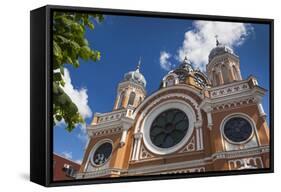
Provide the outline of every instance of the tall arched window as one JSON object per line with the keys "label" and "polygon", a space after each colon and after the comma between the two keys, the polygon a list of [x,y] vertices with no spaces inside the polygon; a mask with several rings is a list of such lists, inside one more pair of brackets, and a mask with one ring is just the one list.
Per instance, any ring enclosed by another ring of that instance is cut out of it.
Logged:
{"label": "tall arched window", "polygon": [[143,97],[139,97],[139,105],[141,103],[143,99],[141,98]]}
{"label": "tall arched window", "polygon": [[215,71],[212,71],[212,75],[213,85],[216,86],[217,85],[219,81],[217,81],[217,77]]}
{"label": "tall arched window", "polygon": [[229,81],[229,74],[227,69],[225,65],[222,65],[221,69],[223,77],[223,81],[226,83],[230,82]]}
{"label": "tall arched window", "polygon": [[240,79],[238,73],[238,72],[235,66],[233,65],[232,67],[235,80],[239,80]]}
{"label": "tall arched window", "polygon": [[220,81],[219,75],[222,75],[217,73],[216,72],[215,78],[216,76],[216,82],[217,84],[215,85],[219,85],[222,84],[221,79]]}
{"label": "tall arched window", "polygon": [[129,100],[128,105],[132,105],[133,106],[136,94],[134,93],[136,92],[131,92],[129,98]]}
{"label": "tall arched window", "polygon": [[121,108],[122,107],[122,103],[124,99],[125,94],[124,90],[123,93],[122,91],[119,97],[118,106],[117,108]]}

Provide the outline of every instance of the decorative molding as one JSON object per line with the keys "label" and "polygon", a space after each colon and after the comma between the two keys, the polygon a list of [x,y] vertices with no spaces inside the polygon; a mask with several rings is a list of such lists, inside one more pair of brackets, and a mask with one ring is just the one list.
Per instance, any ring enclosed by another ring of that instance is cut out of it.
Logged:
{"label": "decorative molding", "polygon": [[127,111],[126,109],[121,109],[123,110],[114,111],[106,113],[100,114],[95,114],[96,118],[97,116],[98,118],[97,124],[105,123],[115,121],[120,119],[125,116]]}
{"label": "decorative molding", "polygon": [[157,173],[155,174],[177,174],[190,173],[201,172],[205,172],[205,167],[195,167],[197,168],[193,168],[178,170],[169,171],[165,172]]}
{"label": "decorative molding", "polygon": [[247,105],[251,105],[255,104],[255,98],[253,97],[249,98],[243,99],[237,99],[237,100],[224,103],[218,103],[213,105],[213,113],[220,112],[226,110],[237,108],[239,108],[243,107]]}
{"label": "decorative molding", "polygon": [[126,172],[126,170],[125,169],[111,168],[104,168],[106,169],[101,169],[89,172],[78,173],[76,176],[76,179],[79,179],[94,178],[106,176],[116,175],[120,176],[121,174]]}
{"label": "decorative molding", "polygon": [[117,134],[122,132],[122,127],[117,127],[113,128],[113,127],[111,128],[107,128],[102,130],[98,130],[91,132],[92,131],[88,131],[88,135],[90,135],[92,137],[97,137],[107,135]]}
{"label": "decorative molding", "polygon": [[[195,160],[173,163],[161,165],[156,165],[130,169],[129,168],[128,173],[133,175],[136,174],[145,174],[153,172],[158,172],[170,170],[181,169],[189,168],[194,167],[200,167],[205,166],[209,164],[211,164],[217,160],[222,159],[227,159],[225,160],[236,158],[244,158],[250,156],[256,155],[260,155],[265,153],[269,153],[269,145],[265,146],[249,149],[234,151],[230,151],[218,152],[213,154],[209,157],[204,158]],[[143,161],[139,160],[139,164]]]}
{"label": "decorative molding", "polygon": [[155,157],[145,149],[147,148],[145,148],[142,144],[140,152],[140,157],[141,161],[143,159],[147,159]]}
{"label": "decorative molding", "polygon": [[193,136],[188,144],[180,151],[179,152],[179,153],[183,153],[195,151],[195,137]]}
{"label": "decorative molding", "polygon": [[234,170],[251,169],[264,168],[263,162],[261,156],[257,156],[255,157],[243,158],[230,160],[228,161],[229,167],[230,170]]}
{"label": "decorative molding", "polygon": [[110,168],[102,169],[90,172],[82,173],[77,174],[76,178],[78,179],[85,178],[92,178],[104,176],[116,175],[123,176],[141,174],[151,174],[156,173],[158,174],[162,172],[163,173],[171,173],[177,170],[181,171],[182,169],[183,171],[188,169],[193,170],[200,169],[200,171],[205,171],[204,165],[205,166],[211,164],[215,161],[219,159],[228,159],[230,160],[234,158],[248,158],[248,156],[256,155],[260,155],[264,153],[268,153],[269,151],[269,146],[263,146],[261,147],[238,151],[219,152],[212,155],[212,156],[201,159],[189,161],[159,165],[148,166],[137,168],[128,169],[128,170],[124,169]]}
{"label": "decorative molding", "polygon": [[212,88],[208,91],[210,91],[210,98],[217,98],[224,97],[230,95],[241,93],[249,90],[250,88],[248,84],[248,82],[241,82],[243,83],[232,85],[233,86],[221,87]]}
{"label": "decorative molding", "polygon": [[134,122],[134,120],[132,117],[133,110],[129,108],[127,109],[119,110],[118,112],[114,111],[109,113],[99,114],[95,115],[98,117],[98,122],[94,124],[87,126],[87,131],[89,136],[93,137],[94,136],[106,135],[118,133],[121,131],[128,131],[129,127],[130,129]]}

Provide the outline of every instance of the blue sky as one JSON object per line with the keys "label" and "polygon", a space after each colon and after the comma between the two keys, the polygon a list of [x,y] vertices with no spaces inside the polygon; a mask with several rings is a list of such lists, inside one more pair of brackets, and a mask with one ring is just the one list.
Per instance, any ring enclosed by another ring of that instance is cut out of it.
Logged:
{"label": "blue sky", "polygon": [[[124,73],[135,69],[140,56],[142,59],[141,71],[146,78],[148,95],[157,90],[163,77],[168,71],[163,68],[163,64],[167,67],[173,68],[178,65],[184,54],[188,53],[195,66],[204,70],[207,49],[204,50],[203,47],[215,46],[215,41],[214,34],[218,34],[222,42],[231,46],[240,58],[240,67],[244,80],[251,74],[257,77],[259,84],[269,91],[269,25],[261,24],[241,24],[236,26],[232,23],[225,27],[224,23],[217,25],[201,23],[191,20],[137,17],[117,16],[107,16],[101,24],[96,23],[94,31],[87,30],[86,35],[91,47],[101,52],[101,60],[97,62],[89,62],[81,61],[80,67],[76,69],[70,66],[65,66],[70,74],[72,87],[76,90],[78,95],[83,91],[82,98],[89,103],[83,104],[88,106],[91,110],[92,114],[87,113],[85,122],[89,123],[94,112],[107,112],[112,110],[116,94],[116,90],[118,83],[123,77]],[[54,152],[61,154],[78,161],[83,157],[84,148],[86,143],[85,134],[80,126],[70,133],[64,130],[62,123],[54,128]],[[263,105],[266,113],[269,115],[269,93],[267,93],[263,100]],[[163,52],[169,54],[164,63],[160,63],[160,57]],[[194,47],[202,47],[202,50],[199,55],[194,51]],[[204,37],[199,41],[193,42],[192,37]],[[206,30],[210,30],[210,33],[205,34]]]}

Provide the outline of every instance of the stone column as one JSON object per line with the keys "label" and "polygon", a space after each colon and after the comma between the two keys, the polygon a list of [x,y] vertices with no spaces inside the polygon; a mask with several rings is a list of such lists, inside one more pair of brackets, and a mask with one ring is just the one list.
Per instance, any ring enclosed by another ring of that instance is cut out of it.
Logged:
{"label": "stone column", "polygon": [[213,107],[209,106],[205,108],[205,112],[207,113],[208,127],[211,131],[213,125],[212,118],[212,113],[211,115],[212,108]]}
{"label": "stone column", "polygon": [[203,148],[203,142],[202,127],[202,121],[199,121],[195,122],[196,138],[196,142],[197,150],[202,150]]}
{"label": "stone column", "polygon": [[132,157],[132,160],[138,160],[139,157],[138,156],[140,148],[141,141],[142,135],[142,133],[140,132],[136,133],[134,135],[134,145]]}
{"label": "stone column", "polygon": [[265,113],[262,105],[261,102],[258,102],[257,106],[258,104],[258,107],[259,113],[261,117],[265,117],[266,115],[266,113]]}

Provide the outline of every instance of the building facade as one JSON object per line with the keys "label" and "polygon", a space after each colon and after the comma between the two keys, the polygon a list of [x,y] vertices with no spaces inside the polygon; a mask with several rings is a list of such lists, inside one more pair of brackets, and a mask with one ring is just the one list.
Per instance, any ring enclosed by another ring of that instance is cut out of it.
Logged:
{"label": "building facade", "polygon": [[96,113],[87,129],[90,140],[87,145],[80,170],[75,178],[118,177],[122,176],[201,172],[265,168],[270,167],[269,144],[269,130],[261,102],[266,90],[258,85],[257,79],[253,76],[243,79],[240,70],[240,60],[231,48],[221,44],[217,40],[217,45],[211,51],[209,55],[209,61],[206,67],[206,74],[197,69],[193,68],[192,64],[187,58],[176,68],[163,77],[160,88],[151,95],[146,94],[146,81],[138,66],[136,70],[127,73],[118,85],[115,103],[112,111],[107,113]]}

